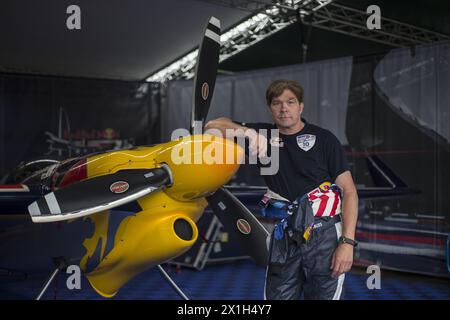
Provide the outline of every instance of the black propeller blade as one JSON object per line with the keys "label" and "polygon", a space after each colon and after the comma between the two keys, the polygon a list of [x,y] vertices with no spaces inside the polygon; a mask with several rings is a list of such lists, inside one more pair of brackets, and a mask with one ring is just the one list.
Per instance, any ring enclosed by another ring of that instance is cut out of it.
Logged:
{"label": "black propeller blade", "polygon": [[[221,188],[212,195],[207,198],[209,204],[215,214],[233,238],[234,238],[246,248],[249,255],[261,266],[266,266],[268,259],[268,246],[266,242],[269,234],[265,228],[245,206],[234,196],[227,189]],[[201,132],[203,126],[207,116],[212,98],[216,80],[220,49],[220,21],[214,17],[211,17],[205,29],[204,37],[200,46],[196,69],[196,75],[194,81],[194,94],[193,101],[191,133]]]}
{"label": "black propeller blade", "polygon": [[77,218],[116,207],[128,203],[170,184],[170,174],[166,168],[155,168],[153,169],[123,170],[116,173],[85,180],[47,194],[42,198],[32,203],[28,208],[30,214],[34,223],[59,221]]}
{"label": "black propeller blade", "polygon": [[200,45],[195,74],[192,114],[191,132],[193,132],[196,120],[202,122],[197,125],[201,128],[206,118],[212,98],[216,80],[220,49],[220,22],[216,17],[211,17],[206,25],[203,39]]}
{"label": "black propeller blade", "polygon": [[255,261],[259,265],[263,267],[267,267],[268,257],[268,240],[269,233],[265,228],[247,208],[230,192],[224,188],[220,188],[212,195],[206,198],[209,204],[215,214],[233,238],[243,245],[249,254]]}

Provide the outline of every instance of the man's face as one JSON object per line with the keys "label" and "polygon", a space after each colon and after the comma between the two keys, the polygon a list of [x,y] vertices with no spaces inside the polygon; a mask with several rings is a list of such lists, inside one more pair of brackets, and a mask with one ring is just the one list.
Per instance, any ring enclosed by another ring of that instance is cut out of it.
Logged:
{"label": "man's face", "polygon": [[283,129],[293,129],[300,126],[301,121],[301,117],[300,117],[304,107],[303,103],[299,103],[298,99],[292,91],[286,88],[281,95],[272,99],[270,107],[271,112],[275,122],[278,128]]}

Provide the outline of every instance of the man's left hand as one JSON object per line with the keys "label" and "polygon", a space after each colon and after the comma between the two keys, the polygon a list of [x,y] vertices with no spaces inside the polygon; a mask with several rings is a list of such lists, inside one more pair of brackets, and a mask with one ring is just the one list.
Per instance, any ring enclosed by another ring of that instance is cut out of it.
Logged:
{"label": "man's left hand", "polygon": [[350,244],[346,244],[340,243],[336,249],[333,255],[330,269],[332,269],[332,277],[337,278],[342,274],[350,270],[353,263],[353,251],[354,247]]}

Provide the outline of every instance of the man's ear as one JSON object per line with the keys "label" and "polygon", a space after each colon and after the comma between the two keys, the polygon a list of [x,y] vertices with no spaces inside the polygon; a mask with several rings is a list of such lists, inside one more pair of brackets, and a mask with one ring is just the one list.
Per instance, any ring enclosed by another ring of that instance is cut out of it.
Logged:
{"label": "man's ear", "polygon": [[302,101],[299,106],[300,108],[300,113],[301,115],[304,109],[304,104]]}

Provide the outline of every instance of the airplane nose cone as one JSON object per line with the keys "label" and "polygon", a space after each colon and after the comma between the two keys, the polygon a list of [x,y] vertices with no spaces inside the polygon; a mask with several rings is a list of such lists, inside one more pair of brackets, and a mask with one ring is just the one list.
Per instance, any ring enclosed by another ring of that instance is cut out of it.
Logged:
{"label": "airplane nose cone", "polygon": [[230,140],[224,138],[208,135],[204,135],[206,141],[211,138],[211,143],[203,142],[204,149],[203,150],[203,159],[206,164],[211,164],[217,166],[222,166],[228,170],[232,170],[236,171],[239,167],[239,165],[243,162],[244,152],[243,148],[237,144]]}
{"label": "airplane nose cone", "polygon": [[228,182],[237,171],[244,158],[244,151],[242,147],[230,140],[220,137],[205,134],[185,137],[165,150],[157,157],[158,161],[166,163],[169,167],[172,173],[173,179],[173,185],[165,190],[172,197],[182,201],[186,201],[208,195],[212,193],[220,187]]}

